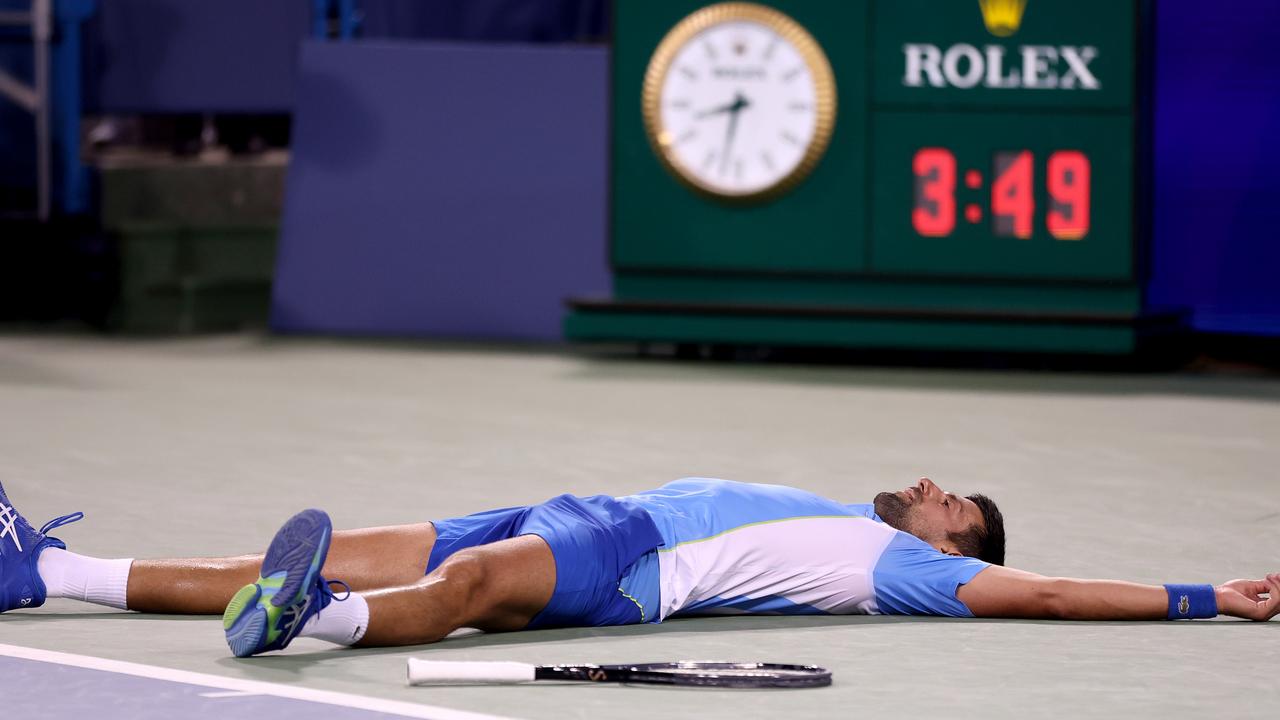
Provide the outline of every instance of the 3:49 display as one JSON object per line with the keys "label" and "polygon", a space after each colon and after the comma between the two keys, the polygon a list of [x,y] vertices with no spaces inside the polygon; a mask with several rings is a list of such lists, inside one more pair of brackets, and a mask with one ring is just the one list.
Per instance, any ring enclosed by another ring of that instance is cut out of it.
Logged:
{"label": "3:49 display", "polygon": [[[1033,236],[1035,213],[1035,156],[1030,150],[998,151],[992,156],[988,214],[994,236],[1029,239]],[[1077,150],[1058,150],[1049,155],[1045,168],[1046,188],[1049,206],[1044,220],[1050,236],[1058,240],[1075,241],[1087,237],[1090,227],[1091,193],[1091,164],[1087,155]],[[957,222],[957,192],[958,170],[955,154],[947,148],[927,147],[917,151],[913,159],[914,193],[912,224],[917,234],[927,237],[946,237],[954,232]],[[964,185],[973,190],[980,190],[985,181],[982,173],[974,168],[965,172]],[[984,212],[980,204],[970,204],[965,207],[964,220],[973,224],[980,222]]]}

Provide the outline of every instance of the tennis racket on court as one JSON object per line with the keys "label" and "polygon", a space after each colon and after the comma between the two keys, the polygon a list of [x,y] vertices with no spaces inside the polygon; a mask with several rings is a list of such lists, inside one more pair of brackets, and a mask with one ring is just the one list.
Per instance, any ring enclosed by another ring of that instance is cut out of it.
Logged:
{"label": "tennis racket on court", "polygon": [[827,669],[816,666],[764,663],[704,662],[677,662],[622,665],[570,665],[540,666],[516,662],[429,661],[412,658],[408,660],[409,685],[478,684],[508,684],[544,681],[565,681],[631,683],[731,688],[796,688],[828,686],[832,683],[832,675]]}

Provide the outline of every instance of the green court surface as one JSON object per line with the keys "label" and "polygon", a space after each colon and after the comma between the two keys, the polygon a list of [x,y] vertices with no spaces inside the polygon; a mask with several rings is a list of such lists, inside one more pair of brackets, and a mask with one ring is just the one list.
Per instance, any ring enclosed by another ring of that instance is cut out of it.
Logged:
{"label": "green court surface", "polygon": [[[156,342],[40,336],[0,337],[0,477],[17,507],[34,521],[82,509],[87,519],[57,532],[76,551],[92,555],[150,557],[261,552],[281,521],[302,507],[325,507],[339,528],[421,521],[542,500],[561,492],[626,494],[690,474],[795,485],[853,503],[927,476],[956,492],[984,491],[1002,504],[1009,532],[1009,565],[1046,574],[1167,582],[1216,582],[1280,571],[1280,380],[1255,374],[1147,375],[674,362],[508,347],[283,340],[246,336]],[[1280,622],[1071,623],[871,617],[746,617],[671,621],[661,625],[466,636],[429,646],[388,650],[341,650],[307,639],[274,656],[235,660],[224,645],[219,619],[138,615],[54,600],[41,609],[0,616],[0,643],[217,676],[429,706],[527,719],[695,717],[1274,717],[1280,696],[1277,674]],[[410,688],[403,667],[409,656],[542,663],[729,659],[823,664],[835,672],[833,687],[798,691],[683,690],[609,686]]]}

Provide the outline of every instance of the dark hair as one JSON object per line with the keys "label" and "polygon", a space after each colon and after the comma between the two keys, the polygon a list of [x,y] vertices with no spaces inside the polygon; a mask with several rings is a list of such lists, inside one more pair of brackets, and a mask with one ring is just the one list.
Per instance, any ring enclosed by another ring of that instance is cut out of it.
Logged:
{"label": "dark hair", "polygon": [[976,558],[995,565],[1004,565],[1006,540],[1002,514],[994,502],[982,493],[966,496],[978,506],[982,514],[985,530],[975,525],[962,533],[949,533],[949,539],[963,555]]}

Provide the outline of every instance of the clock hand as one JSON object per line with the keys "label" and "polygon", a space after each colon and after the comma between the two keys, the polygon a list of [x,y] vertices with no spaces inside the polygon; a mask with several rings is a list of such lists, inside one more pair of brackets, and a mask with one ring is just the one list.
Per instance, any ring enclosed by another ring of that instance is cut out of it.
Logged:
{"label": "clock hand", "polygon": [[750,105],[749,101],[739,93],[733,102],[695,114],[695,119],[703,119],[717,115],[729,113],[736,113],[742,109]]}
{"label": "clock hand", "polygon": [[722,176],[727,170],[728,163],[730,158],[730,150],[736,129],[738,117],[738,113],[733,113],[728,124],[726,138],[724,148],[721,159],[720,170]]}
{"label": "clock hand", "polygon": [[735,101],[729,107],[730,118],[727,129],[724,150],[721,159],[721,164],[720,171],[723,175],[727,170],[731,147],[736,131],[736,127],[740,112],[750,106],[750,102],[740,93],[735,96]]}
{"label": "clock hand", "polygon": [[701,112],[695,115],[695,119],[703,119],[717,115],[734,112],[737,104],[736,101],[734,103],[730,103],[719,107]]}

